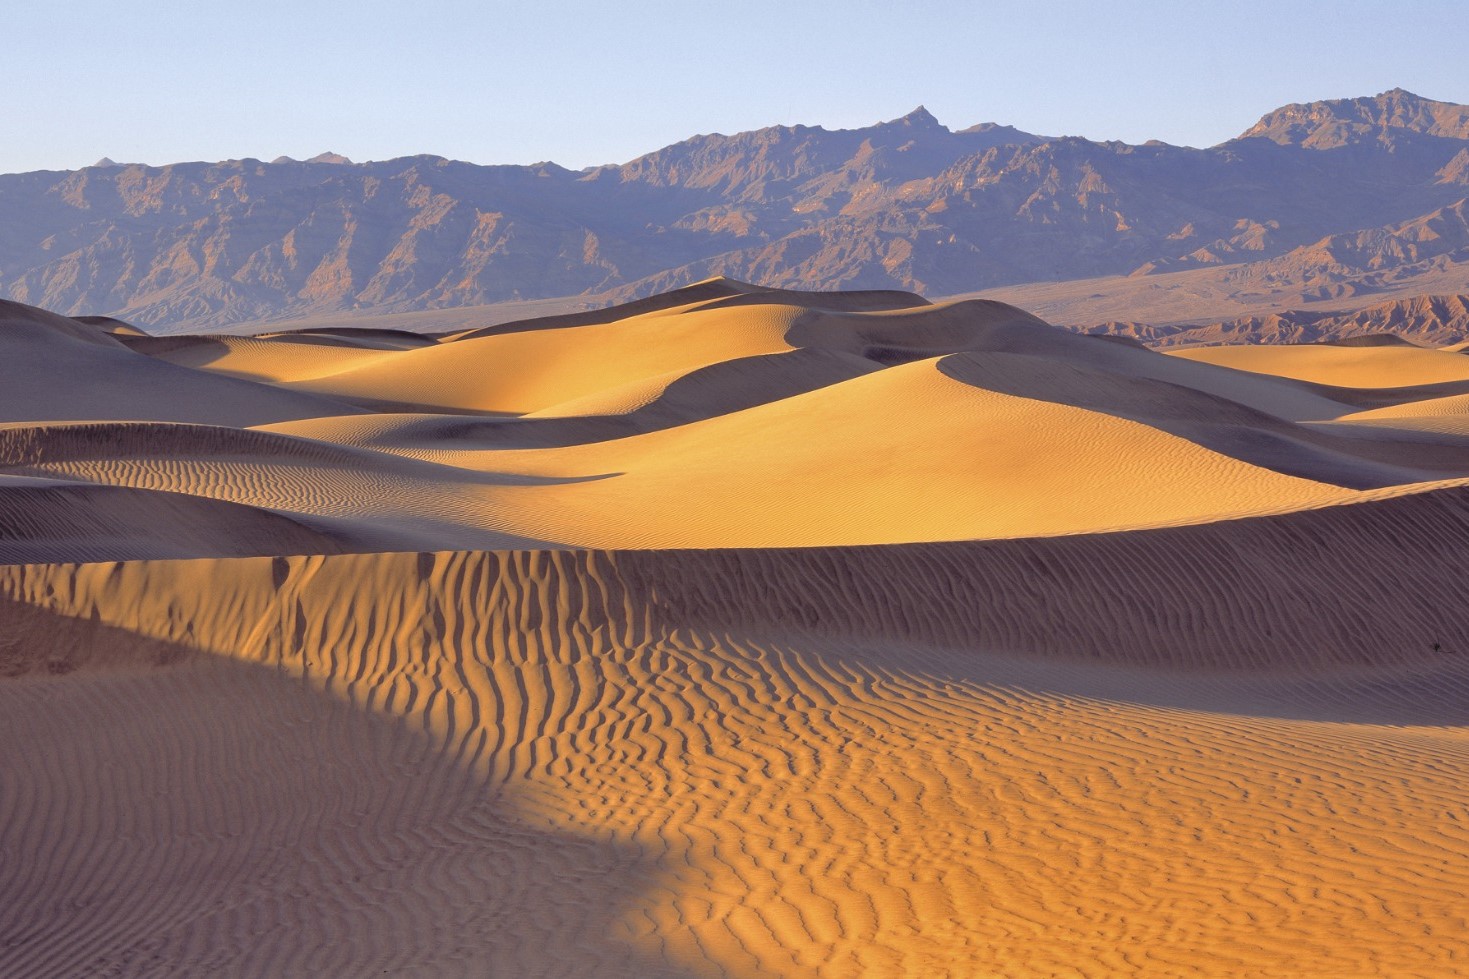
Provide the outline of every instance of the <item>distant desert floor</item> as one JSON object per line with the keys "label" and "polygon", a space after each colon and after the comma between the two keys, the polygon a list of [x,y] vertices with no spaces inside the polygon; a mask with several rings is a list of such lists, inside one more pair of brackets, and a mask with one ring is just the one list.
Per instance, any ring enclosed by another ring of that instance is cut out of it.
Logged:
{"label": "distant desert floor", "polygon": [[0,305],[0,976],[1469,976],[1469,354],[1392,341],[1157,352],[1128,341],[1071,334],[996,301],[932,303],[901,293],[793,293],[716,279],[634,304],[428,336],[389,330],[324,329],[253,337],[150,337],[120,324]]}

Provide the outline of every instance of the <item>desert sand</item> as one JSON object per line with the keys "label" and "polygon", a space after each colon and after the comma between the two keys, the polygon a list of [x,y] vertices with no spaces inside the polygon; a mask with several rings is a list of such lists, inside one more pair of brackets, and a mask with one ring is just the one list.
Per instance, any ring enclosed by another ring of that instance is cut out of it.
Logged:
{"label": "desert sand", "polygon": [[1469,969],[1469,614],[1469,359],[1460,351],[1391,343],[1154,351],[1132,342],[1071,334],[999,301],[928,302],[902,293],[783,293],[721,278],[626,306],[427,336],[389,330],[322,329],[256,336],[149,337],[122,325],[0,305],[0,975],[1111,976],[1447,976]]}

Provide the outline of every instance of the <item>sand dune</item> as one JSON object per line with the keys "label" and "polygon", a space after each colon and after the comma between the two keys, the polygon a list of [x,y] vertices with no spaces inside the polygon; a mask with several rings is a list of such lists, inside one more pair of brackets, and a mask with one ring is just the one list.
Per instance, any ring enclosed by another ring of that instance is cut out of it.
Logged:
{"label": "sand dune", "polygon": [[[153,369],[183,372],[191,385],[222,385],[209,411],[234,410],[258,435],[215,429],[111,429],[112,448],[8,462],[15,474],[186,494],[268,509],[302,523],[356,522],[327,528],[351,550],[498,547],[528,540],[571,547],[761,547],[869,544],[1082,533],[1206,521],[1351,502],[1361,495],[1469,477],[1469,449],[1453,430],[1342,423],[1409,390],[1439,396],[1443,374],[1407,373],[1396,380],[1430,387],[1358,389],[1248,372],[1055,329],[1012,307],[986,301],[904,306],[887,294],[838,300],[717,281],[624,310],[524,322],[435,341],[391,335],[295,334],[263,339],[88,337],[120,359],[111,376],[147,387]],[[1427,349],[1349,348],[1352,356],[1411,354],[1463,360]],[[290,416],[263,419],[256,413],[275,397],[321,399],[268,406]],[[169,410],[140,417],[200,420],[171,399]],[[90,414],[118,418],[118,409],[103,405]]]}
{"label": "sand dune", "polygon": [[1420,348],[1407,343],[1360,345],[1347,342],[1276,346],[1244,345],[1197,347],[1168,352],[1178,358],[1220,365],[1242,370],[1342,387],[1375,388],[1406,387],[1469,381],[1469,359],[1458,352]]}
{"label": "sand dune", "polygon": [[1069,334],[998,302],[926,303],[903,294],[796,294],[717,279],[632,305],[433,336],[327,329],[249,338],[156,338],[8,304],[0,321],[0,665],[0,975],[1086,976],[1464,974],[1469,876],[1469,620],[1460,609],[1469,566],[1469,378],[1462,353],[1393,345],[1152,351],[1133,343]]}
{"label": "sand dune", "polygon": [[1343,415],[1335,420],[1336,425],[1395,429],[1402,432],[1419,431],[1432,434],[1469,438],[1469,394],[1425,398],[1393,404]]}
{"label": "sand dune", "polygon": [[[1131,421],[1051,402],[1015,397],[967,385],[943,374],[935,361],[918,361],[746,411],[634,438],[570,449],[521,452],[493,451],[469,461],[547,477],[608,473],[609,478],[550,486],[532,493],[506,494],[511,524],[533,536],[609,547],[802,546],[1039,535],[1188,521],[1346,500],[1350,491],[1253,467]],[[1157,495],[1139,494],[1139,478],[1161,457],[1171,461],[1151,477]]]}
{"label": "sand dune", "polygon": [[212,377],[132,352],[104,329],[0,299],[0,357],[4,358],[3,422],[113,419],[183,421],[239,426],[358,410],[351,405],[231,378]]}
{"label": "sand dune", "polygon": [[303,334],[289,337],[256,337],[208,336],[124,338],[123,343],[129,349],[169,363],[196,369],[206,369],[215,374],[253,380],[275,382],[318,378],[373,362],[389,352],[434,344],[423,338],[412,344],[392,345],[368,341],[344,342],[333,336],[321,334]]}
{"label": "sand dune", "polygon": [[772,305],[731,310],[688,309],[682,317],[663,310],[646,316],[578,327],[574,338],[559,330],[535,330],[470,337],[385,358],[326,377],[292,382],[291,388],[332,396],[393,401],[425,408],[525,414],[594,392],[673,372],[687,371],[736,358],[790,350],[784,337],[802,311],[799,307]]}
{"label": "sand dune", "polygon": [[[393,555],[12,568],[0,580],[22,640],[70,629],[80,662],[33,664],[6,688],[6,718],[26,748],[6,775],[7,824],[32,856],[2,905],[38,940],[9,953],[10,973],[163,961],[246,972],[360,972],[397,963],[448,973],[477,961],[546,974],[770,975],[1144,973],[1426,974],[1451,972],[1463,929],[1465,826],[1465,724],[1469,628],[1440,616],[1469,567],[1464,551],[1422,545],[1464,531],[1469,499],[1456,490],[1326,511],[1162,531],[1063,539],[847,550]],[[44,913],[128,881],[148,881],[159,901],[88,904],[84,915]],[[93,755],[88,737],[56,735],[63,717],[91,714],[110,748]],[[169,723],[108,706],[137,696],[170,705]],[[259,744],[246,771],[224,778],[241,743]],[[268,833],[278,849],[253,857],[240,837]],[[157,789],[182,775],[193,788],[171,800]],[[1377,572],[1341,574],[1364,554]],[[95,807],[103,783],[115,806]]]}
{"label": "sand dune", "polygon": [[231,556],[285,553],[334,553],[347,549],[345,535],[334,534],[324,526],[314,527],[263,509],[195,495],[9,475],[0,476],[0,562],[16,564],[50,560],[59,552],[83,561],[184,557],[203,552]]}
{"label": "sand dune", "polygon": [[817,292],[764,287],[721,276],[606,308],[519,319],[471,330],[457,330],[443,335],[450,339],[514,332],[597,324],[693,305],[708,307],[772,303],[839,311],[870,311],[914,308],[928,305],[928,301],[913,293],[891,290],[855,290],[836,292]]}

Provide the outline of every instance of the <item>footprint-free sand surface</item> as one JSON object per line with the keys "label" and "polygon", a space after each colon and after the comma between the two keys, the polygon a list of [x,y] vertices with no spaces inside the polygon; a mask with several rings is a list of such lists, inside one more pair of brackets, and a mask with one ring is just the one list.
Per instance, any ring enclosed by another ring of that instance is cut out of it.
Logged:
{"label": "footprint-free sand surface", "polygon": [[899,293],[792,294],[716,280],[624,307],[431,337],[377,330],[164,339],[4,303],[0,321],[0,975],[519,976],[1469,976],[1469,410],[1467,355],[1395,344],[1158,351],[1060,330],[999,302],[930,303]]}

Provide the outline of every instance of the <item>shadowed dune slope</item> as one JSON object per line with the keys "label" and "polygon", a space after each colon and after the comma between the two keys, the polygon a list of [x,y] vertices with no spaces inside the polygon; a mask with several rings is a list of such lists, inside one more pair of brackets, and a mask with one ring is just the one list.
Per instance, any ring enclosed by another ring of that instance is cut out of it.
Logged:
{"label": "shadowed dune slope", "polygon": [[0,301],[0,363],[4,364],[4,390],[0,394],[1,419],[5,422],[116,419],[141,419],[244,425],[356,411],[351,405],[231,378],[204,375],[132,351],[102,329],[12,302]]}
{"label": "shadowed dune slope", "polygon": [[[429,540],[445,546],[504,547],[535,545],[538,541],[499,529],[494,493],[503,487],[556,482],[542,477],[464,469],[394,456],[384,457],[356,447],[250,429],[157,422],[96,422],[0,426],[0,468],[12,478],[45,480],[89,489],[129,488],[136,502],[157,493],[187,496],[206,506],[217,502],[273,511],[291,523],[309,525],[336,542],[321,551],[413,550]],[[139,518],[130,525],[143,551],[172,546],[169,557],[187,551],[164,512],[149,521]],[[195,536],[193,554],[300,553],[316,549],[262,540],[247,551],[210,546],[208,534]],[[58,544],[49,560],[80,560]],[[71,535],[81,542],[98,525],[87,522]],[[33,553],[42,554],[39,541],[31,541]]]}
{"label": "shadowed dune slope", "polygon": [[255,507],[179,493],[161,492],[9,475],[0,477],[0,563],[17,564],[40,561],[103,561],[121,558],[176,558],[208,553],[224,556],[329,553],[359,549],[346,544],[351,538]]}

